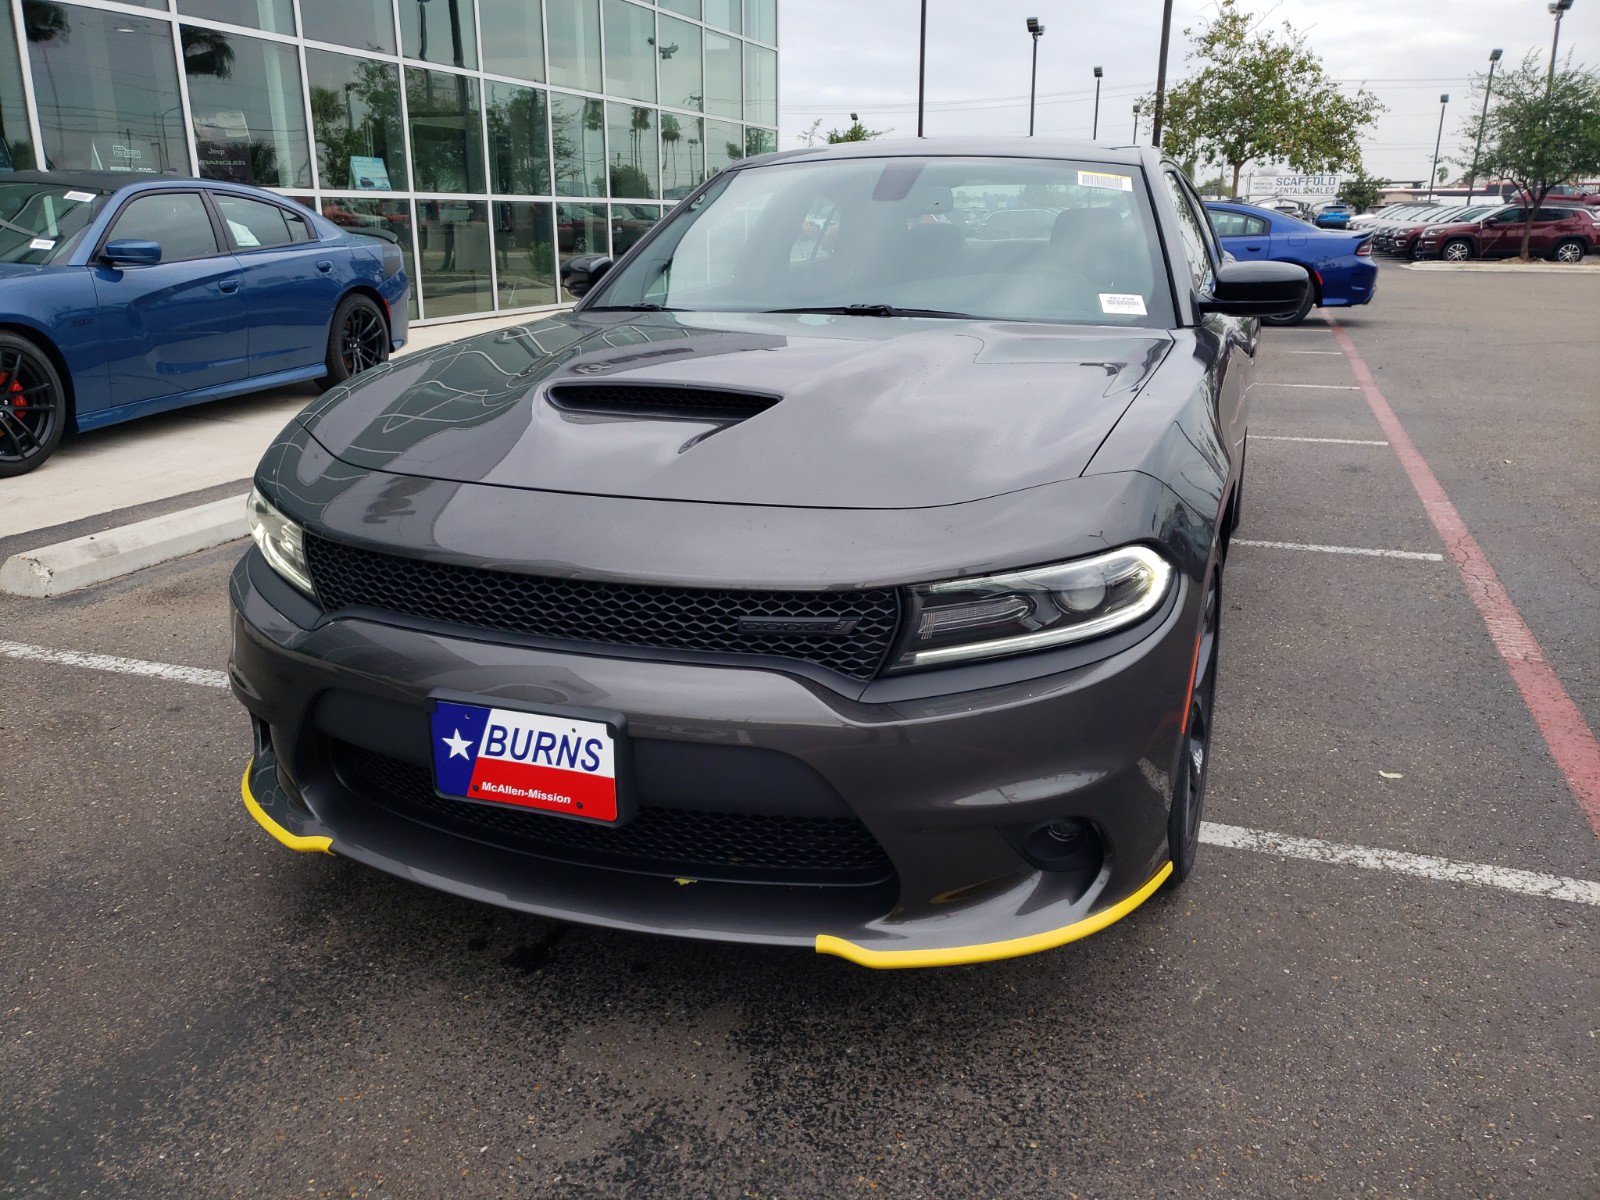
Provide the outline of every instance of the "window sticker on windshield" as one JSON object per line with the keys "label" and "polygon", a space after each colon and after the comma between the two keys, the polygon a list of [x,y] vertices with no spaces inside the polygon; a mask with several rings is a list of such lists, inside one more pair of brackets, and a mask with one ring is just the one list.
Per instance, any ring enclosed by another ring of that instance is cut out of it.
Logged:
{"label": "window sticker on windshield", "polygon": [[1133,182],[1130,176],[1120,174],[1091,172],[1078,170],[1077,179],[1080,186],[1128,192],[1133,192]]}
{"label": "window sticker on windshield", "polygon": [[72,190],[65,193],[65,199],[75,202],[82,203],[93,201],[96,198],[94,193],[90,192]]}
{"label": "window sticker on windshield", "polygon": [[1099,299],[1103,313],[1119,315],[1142,316],[1147,315],[1146,303],[1140,294],[1111,294],[1101,293]]}
{"label": "window sticker on windshield", "polygon": [[42,251],[47,251],[53,248],[55,244],[55,240],[48,238],[34,238],[29,245],[31,250]]}

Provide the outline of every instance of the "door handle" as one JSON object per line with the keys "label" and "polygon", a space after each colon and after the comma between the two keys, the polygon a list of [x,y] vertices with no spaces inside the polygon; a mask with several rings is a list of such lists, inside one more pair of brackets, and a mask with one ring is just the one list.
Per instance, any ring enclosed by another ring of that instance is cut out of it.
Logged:
{"label": "door handle", "polygon": [[1247,251],[1254,252],[1259,252],[1263,247],[1258,244],[1256,245],[1247,245],[1246,247]]}
{"label": "door handle", "polygon": [[220,291],[225,294],[231,294],[235,292],[239,289],[240,283],[239,279],[225,279],[218,282],[218,286]]}
{"label": "door handle", "polygon": [[315,264],[316,268],[319,272],[326,273],[331,271],[333,264],[331,260],[318,260]]}

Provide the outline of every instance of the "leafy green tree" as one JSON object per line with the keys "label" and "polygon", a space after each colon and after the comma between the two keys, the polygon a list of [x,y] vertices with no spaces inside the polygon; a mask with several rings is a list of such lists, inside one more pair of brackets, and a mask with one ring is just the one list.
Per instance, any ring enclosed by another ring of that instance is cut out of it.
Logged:
{"label": "leafy green tree", "polygon": [[877,138],[890,131],[867,129],[858,118],[848,127],[842,131],[835,129],[828,132],[826,140],[830,144],[861,142]]}
{"label": "leafy green tree", "polygon": [[1359,140],[1385,107],[1364,88],[1349,96],[1328,76],[1321,59],[1307,47],[1305,37],[1286,22],[1279,31],[1262,29],[1262,20],[1233,0],[1219,0],[1216,14],[1208,23],[1184,31],[1193,44],[1189,57],[1196,73],[1168,93],[1163,148],[1182,162],[1213,161],[1226,165],[1233,173],[1228,195],[1236,195],[1243,166],[1256,160],[1281,162],[1302,173],[1321,173],[1356,167],[1361,161]]}
{"label": "leafy green tree", "polygon": [[[1600,174],[1600,71],[1568,63],[1550,74],[1540,55],[1531,51],[1518,66],[1497,75],[1484,128],[1484,143],[1480,153],[1460,163],[1472,177],[1507,180],[1528,197],[1529,209],[1520,251],[1521,258],[1528,259],[1533,216],[1555,185]],[[1487,76],[1475,76],[1473,111],[1479,110]],[[1478,121],[1475,117],[1463,129],[1469,143],[1476,138]]]}
{"label": "leafy green tree", "polygon": [[1338,200],[1348,205],[1357,213],[1364,212],[1376,206],[1389,186],[1389,181],[1372,177],[1367,174],[1364,168],[1358,168],[1357,173],[1343,182],[1338,193]]}

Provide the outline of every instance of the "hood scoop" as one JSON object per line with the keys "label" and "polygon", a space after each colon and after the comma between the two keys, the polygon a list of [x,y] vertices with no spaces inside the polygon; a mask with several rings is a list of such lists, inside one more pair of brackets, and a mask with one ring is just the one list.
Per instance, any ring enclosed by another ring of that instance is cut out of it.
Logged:
{"label": "hood scoop", "polygon": [[782,396],[682,384],[562,383],[550,387],[546,396],[551,405],[565,412],[653,419],[673,419],[735,423],[759,414],[779,403]]}

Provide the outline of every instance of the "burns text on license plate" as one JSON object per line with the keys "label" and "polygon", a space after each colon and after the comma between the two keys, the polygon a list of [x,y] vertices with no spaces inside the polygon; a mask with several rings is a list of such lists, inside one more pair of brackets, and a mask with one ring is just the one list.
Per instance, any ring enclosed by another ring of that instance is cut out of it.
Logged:
{"label": "burns text on license plate", "polygon": [[604,822],[616,822],[619,816],[616,770],[616,738],[605,723],[564,716],[487,707],[440,700],[435,704],[431,720],[436,784],[441,794],[501,803]]}

